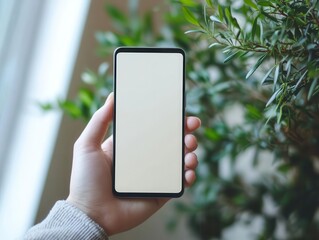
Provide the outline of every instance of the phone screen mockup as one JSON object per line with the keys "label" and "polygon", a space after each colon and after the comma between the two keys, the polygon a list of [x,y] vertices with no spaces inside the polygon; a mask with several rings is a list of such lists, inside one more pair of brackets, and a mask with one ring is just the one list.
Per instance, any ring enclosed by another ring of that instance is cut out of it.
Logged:
{"label": "phone screen mockup", "polygon": [[184,190],[183,178],[184,168],[184,130],[185,108],[185,54],[183,50],[178,48],[142,48],[122,47],[115,50],[114,55],[114,98],[115,102],[114,111],[113,138],[113,193],[120,197],[178,197],[182,195]]}

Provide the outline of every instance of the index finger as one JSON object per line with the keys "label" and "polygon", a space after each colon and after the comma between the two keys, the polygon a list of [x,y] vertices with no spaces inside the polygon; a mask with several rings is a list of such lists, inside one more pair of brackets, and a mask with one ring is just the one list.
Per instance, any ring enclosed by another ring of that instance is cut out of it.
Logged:
{"label": "index finger", "polygon": [[80,142],[87,146],[101,147],[100,146],[101,144],[107,131],[109,125],[113,118],[113,108],[114,102],[113,93],[111,93],[108,97],[105,103],[100,109],[96,111],[78,139],[78,142]]}
{"label": "index finger", "polygon": [[200,127],[201,125],[201,121],[198,117],[190,116],[188,117],[186,117],[185,126],[186,130],[186,134],[189,133],[193,132],[194,131]]}

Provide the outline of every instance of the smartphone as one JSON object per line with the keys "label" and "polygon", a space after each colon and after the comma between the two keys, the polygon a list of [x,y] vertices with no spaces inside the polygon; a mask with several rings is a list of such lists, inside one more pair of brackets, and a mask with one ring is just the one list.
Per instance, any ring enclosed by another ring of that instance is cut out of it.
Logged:
{"label": "smartphone", "polygon": [[185,116],[185,52],[179,48],[150,48],[120,47],[115,50],[114,55],[114,112],[113,135],[113,194],[119,197],[180,197],[184,190],[184,126]]}

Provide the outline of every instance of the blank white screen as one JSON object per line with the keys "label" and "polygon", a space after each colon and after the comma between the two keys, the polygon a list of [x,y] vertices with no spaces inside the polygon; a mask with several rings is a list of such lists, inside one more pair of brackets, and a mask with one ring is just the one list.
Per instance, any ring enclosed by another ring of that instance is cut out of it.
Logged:
{"label": "blank white screen", "polygon": [[182,188],[183,124],[183,55],[179,53],[143,53],[121,52],[117,54],[116,63],[116,97],[115,112],[116,116],[115,135],[115,188],[116,192],[139,193],[179,193]]}

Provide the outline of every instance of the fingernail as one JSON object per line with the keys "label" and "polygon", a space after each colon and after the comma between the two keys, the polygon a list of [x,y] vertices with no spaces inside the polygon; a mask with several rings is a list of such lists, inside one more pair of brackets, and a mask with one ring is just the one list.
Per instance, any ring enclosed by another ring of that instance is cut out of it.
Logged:
{"label": "fingernail", "polygon": [[111,100],[113,96],[113,92],[111,92],[108,96],[105,102],[106,105],[110,100]]}

